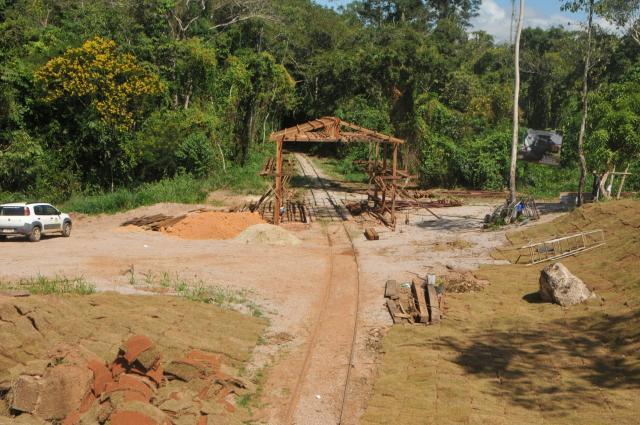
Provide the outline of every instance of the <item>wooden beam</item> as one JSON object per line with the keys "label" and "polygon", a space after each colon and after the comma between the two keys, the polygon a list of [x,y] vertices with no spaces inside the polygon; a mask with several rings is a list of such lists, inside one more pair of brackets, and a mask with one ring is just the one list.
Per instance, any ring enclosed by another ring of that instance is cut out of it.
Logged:
{"label": "wooden beam", "polygon": [[397,144],[404,144],[405,140],[386,135],[372,130],[367,129],[351,123],[345,121],[341,121],[341,125],[363,133],[373,137],[378,140],[382,142]]}
{"label": "wooden beam", "polygon": [[282,173],[283,151],[283,142],[278,140],[277,145],[276,164],[275,187],[275,196],[274,219],[274,225],[280,225],[280,211],[282,203],[283,192],[282,183]]}

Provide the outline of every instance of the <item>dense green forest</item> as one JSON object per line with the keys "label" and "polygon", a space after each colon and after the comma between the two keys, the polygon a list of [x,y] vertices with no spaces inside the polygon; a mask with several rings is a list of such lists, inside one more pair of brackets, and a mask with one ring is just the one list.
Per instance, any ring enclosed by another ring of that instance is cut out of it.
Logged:
{"label": "dense green forest", "polygon": [[[419,175],[421,185],[497,189],[505,187],[509,170],[513,84],[513,47],[509,42],[498,43],[487,33],[471,31],[470,19],[477,13],[481,0],[360,0],[337,11],[303,0],[0,0],[0,198],[41,198],[58,202],[89,194],[113,192],[130,197],[141,190],[175,193],[176,199],[190,201],[214,187],[257,188],[260,182],[254,175],[260,161],[274,149],[267,140],[270,130],[320,116],[332,115],[408,139],[401,161]],[[585,30],[527,28],[522,34],[522,88],[520,111],[523,128],[556,129],[564,133],[562,168],[518,164],[519,187],[537,194],[576,189],[578,172],[576,146],[581,120],[581,93],[587,40]],[[585,141],[589,170],[628,169],[637,174],[627,180],[629,189],[640,190],[640,43],[637,31],[621,10],[634,1],[598,0],[609,5],[596,12],[626,27],[614,34],[594,28],[593,67],[589,70],[590,108]],[[354,158],[364,154],[355,146],[339,149],[347,174]],[[568,7],[584,5],[585,1],[558,1]],[[127,199],[122,204],[145,203],[145,199]]]}

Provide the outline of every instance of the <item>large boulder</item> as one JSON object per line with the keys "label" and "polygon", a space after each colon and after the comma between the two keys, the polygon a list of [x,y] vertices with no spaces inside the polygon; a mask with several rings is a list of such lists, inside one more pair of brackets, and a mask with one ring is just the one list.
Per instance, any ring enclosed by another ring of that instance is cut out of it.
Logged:
{"label": "large boulder", "polygon": [[581,303],[588,299],[591,295],[591,291],[587,287],[582,280],[573,275],[562,263],[555,263],[542,270],[539,281],[540,287],[540,296],[543,301],[553,302],[565,306],[569,306]]}

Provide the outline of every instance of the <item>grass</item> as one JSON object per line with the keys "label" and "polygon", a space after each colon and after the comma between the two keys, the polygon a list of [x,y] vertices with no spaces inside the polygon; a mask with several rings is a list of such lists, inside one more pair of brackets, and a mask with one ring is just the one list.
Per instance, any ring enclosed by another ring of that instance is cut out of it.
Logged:
{"label": "grass", "polygon": [[96,292],[95,286],[82,278],[70,278],[58,276],[51,278],[39,275],[35,277],[21,279],[15,282],[0,282],[0,289],[7,290],[25,290],[33,294],[41,295],[60,294],[88,295]]}
{"label": "grass", "polygon": [[601,228],[606,232],[607,246],[560,261],[584,281],[599,297],[584,304],[566,308],[540,301],[537,295],[539,272],[549,263],[529,267],[517,264],[481,267],[476,275],[491,282],[482,293],[448,294],[446,317],[440,324],[428,327],[410,326],[393,326],[383,342],[384,359],[362,424],[397,423],[544,424],[636,424],[640,413],[637,395],[640,391],[640,309],[640,260],[640,201],[626,200],[588,205],[548,223],[515,230],[507,235],[511,244],[493,253],[499,259],[515,259],[518,246],[528,241],[536,241],[580,231]]}
{"label": "grass", "polygon": [[266,190],[268,183],[259,173],[265,158],[269,155],[269,150],[253,152],[245,165],[230,167],[226,173],[220,171],[207,178],[196,178],[188,174],[164,179],[156,182],[148,183],[132,188],[120,188],[112,192],[106,192],[91,194],[76,194],[60,205],[61,210],[88,214],[111,213],[128,210],[143,206],[166,202],[193,204],[205,202],[208,194],[212,191],[220,189],[226,189],[239,193],[248,193],[259,194]]}
{"label": "grass", "polygon": [[[530,195],[537,199],[557,199],[560,192],[573,192],[577,191],[580,172],[577,166],[567,167],[558,167],[546,165],[530,163],[523,163],[519,168],[520,179],[518,191],[522,193]],[[591,176],[587,176],[585,191],[590,191],[591,187]]]}
{"label": "grass", "polygon": [[313,156],[315,157],[310,157],[315,166],[321,169],[329,176],[337,180],[349,182],[367,182],[367,175],[363,172],[355,168],[350,159],[340,159],[328,157],[323,157]]}
{"label": "grass", "polygon": [[252,293],[245,289],[239,289],[218,285],[209,284],[203,280],[199,279],[189,280],[167,272],[157,274],[150,271],[142,274],[142,281],[139,281],[135,270],[132,265],[127,271],[129,283],[133,286],[143,285],[149,289],[161,288],[168,291],[172,291],[177,295],[190,301],[216,305],[222,308],[245,312],[254,317],[264,317],[261,307],[251,300]]}

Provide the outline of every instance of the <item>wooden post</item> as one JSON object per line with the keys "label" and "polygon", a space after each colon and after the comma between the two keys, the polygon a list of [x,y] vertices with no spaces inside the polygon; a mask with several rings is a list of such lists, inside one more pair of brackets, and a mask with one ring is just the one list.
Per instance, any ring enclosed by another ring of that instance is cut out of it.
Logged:
{"label": "wooden post", "polygon": [[622,177],[622,179],[620,185],[618,189],[616,199],[620,199],[622,193],[623,187],[625,183],[626,177],[629,169],[629,165],[628,164]]}
{"label": "wooden post", "polygon": [[392,185],[392,202],[391,217],[393,225],[393,229],[395,230],[396,224],[395,210],[396,196],[396,190],[397,168],[397,164],[398,144],[394,143],[393,147],[392,168],[392,178],[393,176]]}
{"label": "wooden post", "polygon": [[280,225],[280,211],[282,203],[282,181],[283,143],[282,139],[277,142],[276,164],[275,187],[275,198],[274,215],[273,217],[274,221],[274,225]]}

